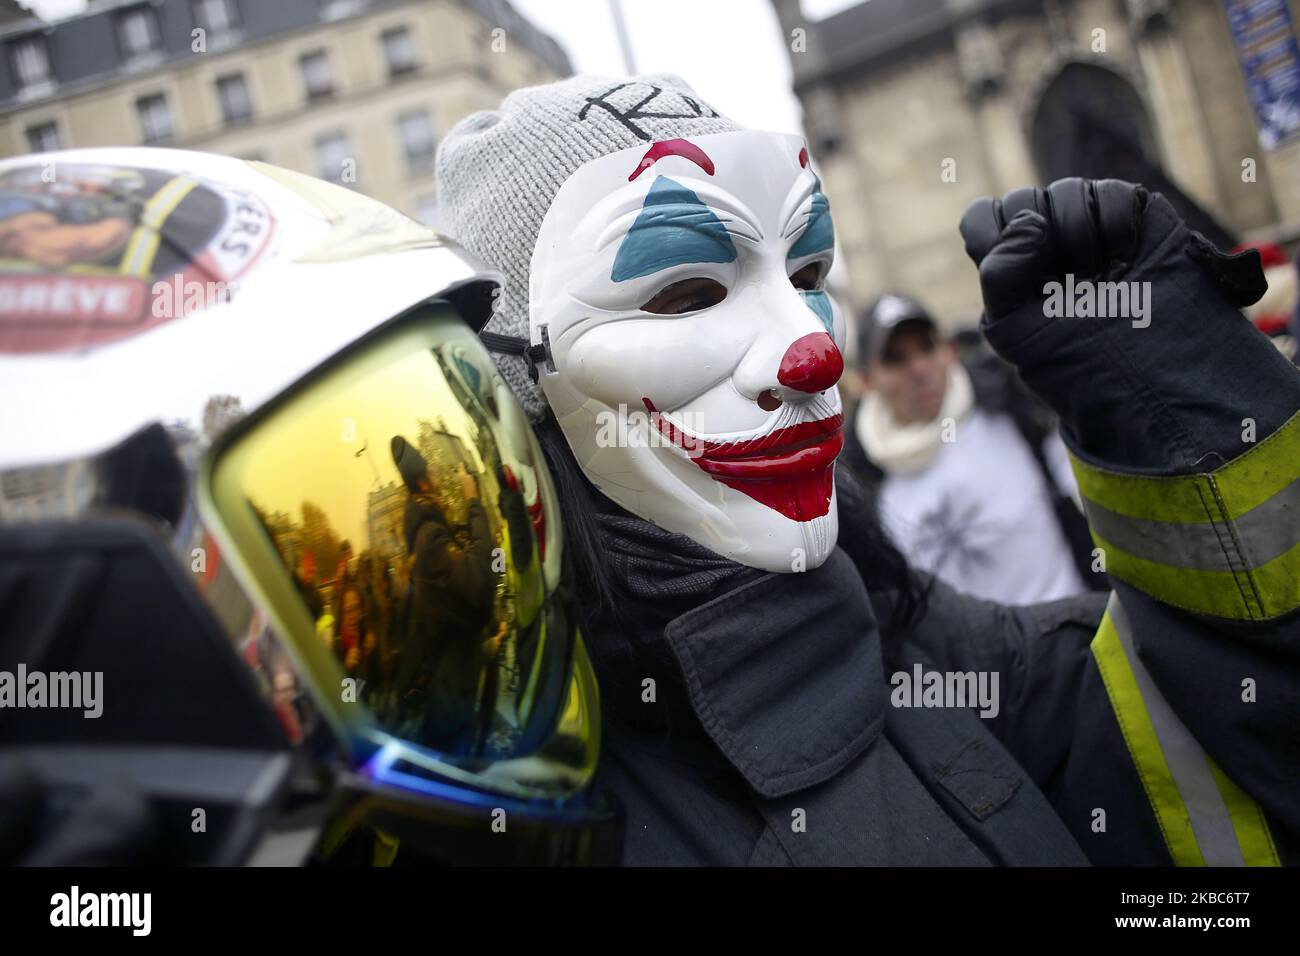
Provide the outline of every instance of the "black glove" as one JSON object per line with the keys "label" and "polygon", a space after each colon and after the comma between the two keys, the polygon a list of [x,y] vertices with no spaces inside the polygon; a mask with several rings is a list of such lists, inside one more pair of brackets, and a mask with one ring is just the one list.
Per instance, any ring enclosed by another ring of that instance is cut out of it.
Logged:
{"label": "black glove", "polygon": [[[968,253],[978,266],[986,312],[981,325],[995,350],[1018,367],[1026,383],[1060,414],[1067,441],[1098,458],[1123,467],[1189,471],[1242,453],[1242,419],[1254,418],[1259,436],[1267,435],[1296,411],[1298,381],[1294,370],[1238,310],[1260,298],[1266,288],[1258,252],[1226,256],[1198,233],[1190,232],[1162,195],[1118,180],[1089,181],[1075,178],[1058,181],[1045,189],[1018,189],[1001,200],[981,198],[968,207],[960,226]],[[1049,312],[1048,304],[1061,305],[1069,288],[1104,282],[1127,283],[1130,309],[1124,316],[1069,317]],[[1051,296],[1047,284],[1060,283]]]}

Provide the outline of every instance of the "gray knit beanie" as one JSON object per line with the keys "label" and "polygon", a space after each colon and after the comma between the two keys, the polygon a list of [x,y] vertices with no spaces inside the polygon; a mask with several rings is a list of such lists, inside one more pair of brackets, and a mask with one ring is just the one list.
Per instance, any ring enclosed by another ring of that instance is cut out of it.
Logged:
{"label": "gray knit beanie", "polygon": [[[712,110],[682,79],[668,73],[621,79],[584,76],[512,92],[497,110],[477,112],[458,123],[440,144],[436,161],[442,227],[465,247],[505,275],[505,286],[485,330],[527,339],[529,332],[529,266],[542,221],[560,187],[584,162],[643,143],[741,130],[741,126]],[[543,391],[530,379],[524,358],[496,353],[498,367],[533,422],[541,421],[546,407]]]}

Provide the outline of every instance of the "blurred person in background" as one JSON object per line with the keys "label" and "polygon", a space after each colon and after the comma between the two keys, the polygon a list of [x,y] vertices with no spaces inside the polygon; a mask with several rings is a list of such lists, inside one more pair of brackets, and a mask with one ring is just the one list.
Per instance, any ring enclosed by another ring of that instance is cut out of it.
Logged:
{"label": "blurred person in background", "polygon": [[354,582],[344,587],[340,601],[341,616],[335,642],[335,651],[344,662],[344,667],[353,674],[359,669],[366,653],[366,642],[369,634],[365,626],[366,611],[364,597],[360,586]]}
{"label": "blurred person in background", "polygon": [[858,331],[862,360],[858,373],[864,392],[846,439],[844,459],[872,493],[886,529],[912,564],[938,574],[959,590],[1004,603],[1025,604],[1073,595],[1104,584],[1103,576],[1092,572],[1092,546],[1065,450],[1050,412],[1021,386],[1012,369],[987,350],[963,363],[953,342],[944,338],[932,316],[919,302],[901,295],[885,294],[865,312]]}

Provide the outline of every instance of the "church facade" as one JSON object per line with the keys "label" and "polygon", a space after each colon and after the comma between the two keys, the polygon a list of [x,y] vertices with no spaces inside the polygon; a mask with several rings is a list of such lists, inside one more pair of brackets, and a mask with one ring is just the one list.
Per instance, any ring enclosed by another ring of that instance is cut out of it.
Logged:
{"label": "church facade", "polygon": [[[1220,243],[1243,240],[1288,243],[1300,236],[1300,139],[1284,139],[1265,147],[1227,16],[1233,0],[869,0],[816,23],[803,19],[797,0],[773,0],[787,43],[809,143],[831,201],[845,272],[840,294],[854,312],[886,290],[918,296],[949,329],[972,325],[979,314],[978,279],[963,250],[956,225],[970,200],[1070,175],[1125,178],[1146,183],[1170,196],[1189,223]],[[1300,4],[1290,0],[1291,20],[1300,19]]]}

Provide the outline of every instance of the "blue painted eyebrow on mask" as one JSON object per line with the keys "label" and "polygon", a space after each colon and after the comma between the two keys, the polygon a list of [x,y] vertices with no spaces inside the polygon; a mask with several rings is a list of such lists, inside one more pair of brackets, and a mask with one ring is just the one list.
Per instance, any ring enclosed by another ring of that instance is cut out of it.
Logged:
{"label": "blue painted eyebrow on mask", "polygon": [[820,180],[817,180],[806,228],[800,237],[788,253],[787,261],[831,249],[834,243],[833,225],[829,210],[829,201],[821,190]]}
{"label": "blue painted eyebrow on mask", "polygon": [[729,234],[715,215],[691,189],[661,175],[651,186],[640,213],[629,230],[616,255],[611,276],[612,281],[619,282],[650,275],[676,265],[695,263],[724,263],[736,261],[737,252]]}

